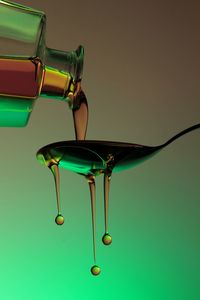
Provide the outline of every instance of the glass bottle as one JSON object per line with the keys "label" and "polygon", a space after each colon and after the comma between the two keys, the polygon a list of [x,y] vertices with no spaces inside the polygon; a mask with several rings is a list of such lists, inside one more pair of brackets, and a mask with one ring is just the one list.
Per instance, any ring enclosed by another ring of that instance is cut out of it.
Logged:
{"label": "glass bottle", "polygon": [[[79,46],[77,50],[68,52],[52,49],[47,47],[45,41],[46,16],[43,12],[8,1],[4,1],[0,0],[0,126],[17,127],[22,127],[27,125],[35,101],[39,96],[66,101],[72,109],[73,113],[77,139],[84,139],[86,131],[88,116],[88,109],[86,97],[81,89],[81,82],[83,65],[84,51],[83,47]],[[81,126],[82,130],[78,130]]]}

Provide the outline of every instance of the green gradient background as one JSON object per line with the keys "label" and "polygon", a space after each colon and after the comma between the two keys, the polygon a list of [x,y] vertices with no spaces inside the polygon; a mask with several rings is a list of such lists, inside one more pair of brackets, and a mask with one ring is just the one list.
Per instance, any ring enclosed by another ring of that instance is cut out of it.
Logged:
{"label": "green gradient background", "polygon": [[[91,277],[89,270],[93,262],[92,253],[90,202],[88,188],[83,177],[61,170],[61,195],[63,211],[66,221],[63,227],[56,226],[54,222],[56,207],[53,179],[48,169],[38,164],[35,158],[36,151],[46,144],[66,139],[73,139],[72,117],[66,104],[42,99],[37,101],[27,127],[22,129],[13,128],[0,128],[1,140],[1,227],[0,299],[9,300],[51,300],[59,298],[70,300],[111,299],[116,300],[200,300],[200,196],[199,173],[200,131],[194,132],[176,141],[150,160],[132,170],[114,174],[110,194],[110,231],[113,237],[113,244],[109,247],[103,246],[101,242],[103,231],[103,177],[97,178],[97,260],[102,269],[101,277]],[[21,4],[28,5],[46,12],[48,20],[47,31],[47,41],[49,47],[67,50],[74,49],[81,43],[86,48],[83,86],[89,101],[90,115],[87,139],[98,139],[128,141],[149,145],[155,145],[163,142],[181,130],[200,122],[200,1],[102,1],[87,0],[83,1],[41,1],[37,0],[25,1],[21,0]]]}

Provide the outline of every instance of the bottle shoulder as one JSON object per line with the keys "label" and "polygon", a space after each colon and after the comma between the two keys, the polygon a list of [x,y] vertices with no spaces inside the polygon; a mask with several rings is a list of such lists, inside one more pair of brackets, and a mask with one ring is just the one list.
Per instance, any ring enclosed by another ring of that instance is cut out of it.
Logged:
{"label": "bottle shoulder", "polygon": [[0,6],[5,7],[12,9],[12,8],[14,9],[21,10],[21,12],[25,13],[34,14],[40,16],[45,16],[45,13],[42,11],[40,11],[31,7],[22,5],[12,1],[6,1],[0,0]]}
{"label": "bottle shoulder", "polygon": [[17,4],[13,2],[0,0],[0,55],[8,55],[12,56],[12,55],[28,57],[32,57],[36,56],[39,45],[44,32],[46,22],[46,18],[45,13],[36,10],[28,7]]}

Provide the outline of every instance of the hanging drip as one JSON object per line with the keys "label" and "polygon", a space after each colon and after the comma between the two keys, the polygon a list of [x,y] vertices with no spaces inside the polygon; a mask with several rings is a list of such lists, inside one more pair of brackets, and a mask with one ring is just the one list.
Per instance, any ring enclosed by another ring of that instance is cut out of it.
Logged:
{"label": "hanging drip", "polygon": [[91,269],[91,273],[95,276],[99,275],[101,271],[99,266],[96,265],[96,193],[95,180],[95,176],[93,175],[87,175],[86,178],[88,182],[90,190],[91,204],[92,222],[92,227],[93,245],[93,252],[94,264]]}
{"label": "hanging drip", "polygon": [[49,165],[49,167],[52,172],[54,177],[56,193],[57,207],[57,215],[55,219],[56,224],[59,225],[63,225],[64,221],[64,218],[61,213],[60,202],[60,180],[58,164],[57,163],[53,163]]}
{"label": "hanging drip", "polygon": [[110,171],[108,174],[107,171],[104,175],[104,210],[105,228],[105,233],[102,238],[104,245],[110,245],[112,242],[112,238],[110,234],[108,232],[108,217],[109,199],[109,193],[110,185],[111,175]]}
{"label": "hanging drip", "polygon": [[103,241],[104,245],[110,245],[112,242],[112,238],[108,231],[108,215],[109,201],[109,197],[110,183],[112,174],[112,170],[114,166],[114,157],[112,154],[108,154],[106,164],[106,169],[104,172],[104,212],[105,232],[102,238],[102,243]]}

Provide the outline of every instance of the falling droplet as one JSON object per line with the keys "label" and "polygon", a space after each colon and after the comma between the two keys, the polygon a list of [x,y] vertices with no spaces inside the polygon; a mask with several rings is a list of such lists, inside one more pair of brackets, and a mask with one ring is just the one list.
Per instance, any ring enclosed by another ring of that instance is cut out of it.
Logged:
{"label": "falling droplet", "polygon": [[103,240],[104,245],[110,245],[112,243],[112,239],[111,235],[110,235],[107,233],[106,232],[102,238],[102,242]]}
{"label": "falling droplet", "polygon": [[99,266],[95,265],[91,268],[91,271],[92,275],[96,276],[100,274],[101,270]]}
{"label": "falling droplet", "polygon": [[59,225],[63,225],[64,223],[64,217],[60,214],[58,214],[55,219],[56,224]]}
{"label": "falling droplet", "polygon": [[54,163],[52,164],[50,164],[49,167],[50,168],[52,172],[54,177],[56,193],[57,207],[57,215],[55,219],[56,224],[58,225],[62,225],[64,222],[64,218],[60,212],[60,182],[59,171],[58,164]]}

